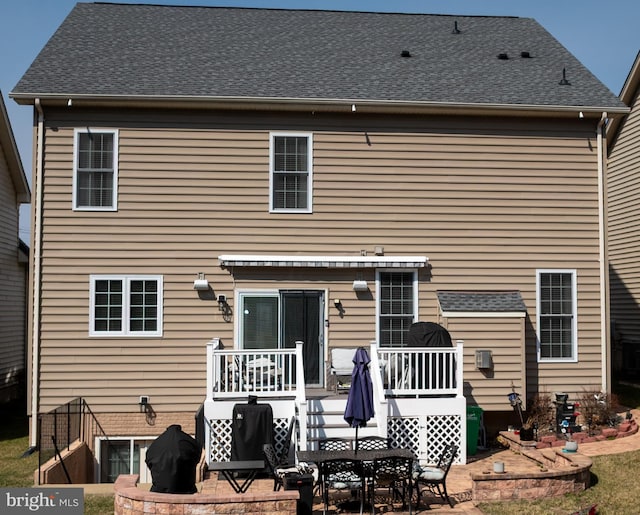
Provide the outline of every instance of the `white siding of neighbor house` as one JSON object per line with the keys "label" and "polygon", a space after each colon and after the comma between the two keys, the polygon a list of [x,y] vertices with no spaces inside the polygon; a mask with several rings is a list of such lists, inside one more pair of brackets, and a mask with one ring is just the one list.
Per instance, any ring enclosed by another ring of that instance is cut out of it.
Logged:
{"label": "white siding of neighbor house", "polygon": [[[215,336],[233,346],[233,321],[225,322],[214,300],[200,298],[192,282],[203,271],[216,294],[226,294],[233,310],[234,288],[309,288],[328,292],[328,346],[363,345],[375,338],[375,271],[363,271],[372,295],[358,297],[351,287],[357,271],[314,269],[221,269],[216,257],[222,254],[333,254],[356,255],[383,245],[385,255],[427,255],[431,268],[419,271],[419,319],[435,321],[438,316],[436,290],[520,290],[529,312],[525,346],[530,385],[579,392],[584,385],[601,383],[597,160],[594,123],[553,119],[353,116],[196,112],[182,112],[169,116],[132,110],[125,114],[74,110],[47,111],[42,275],[40,400],[42,412],[82,395],[96,411],[138,411],[138,395],[151,395],[156,411],[194,411],[205,397],[205,343]],[[118,273],[164,276],[164,325],[162,338],[89,338],[89,275]],[[577,269],[578,292],[578,363],[535,363],[536,272],[540,268]],[[73,212],[72,207],[73,130],[86,127],[119,129],[118,212]],[[269,214],[269,133],[277,130],[313,132],[313,214]],[[494,341],[512,345],[508,366],[514,369],[522,344],[499,334],[506,329],[481,323],[451,336],[464,339],[469,349]],[[343,316],[332,306],[334,297],[342,300]],[[513,335],[513,321],[507,322],[506,332]],[[503,389],[506,379],[494,388]]]}

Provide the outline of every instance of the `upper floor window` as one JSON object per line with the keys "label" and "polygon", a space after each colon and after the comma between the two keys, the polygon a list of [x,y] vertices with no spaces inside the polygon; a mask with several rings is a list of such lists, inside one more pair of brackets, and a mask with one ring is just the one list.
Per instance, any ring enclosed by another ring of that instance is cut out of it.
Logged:
{"label": "upper floor window", "polygon": [[90,336],[162,336],[162,310],[163,282],[161,276],[110,276],[91,276],[90,293],[91,297],[90,316]]}
{"label": "upper floor window", "polygon": [[312,138],[310,134],[302,133],[272,133],[270,144],[270,211],[294,212],[312,212]]}
{"label": "upper floor window", "polygon": [[380,347],[406,347],[409,329],[412,323],[416,322],[417,302],[417,274],[413,271],[380,271],[377,278],[378,302],[378,341]]}
{"label": "upper floor window", "polygon": [[537,317],[538,339],[538,359],[548,361],[577,361],[577,311],[576,274],[575,270],[537,270]]}
{"label": "upper floor window", "polygon": [[118,133],[114,130],[87,130],[75,130],[74,163],[73,208],[79,210],[103,210],[114,211],[117,207],[117,189]]}

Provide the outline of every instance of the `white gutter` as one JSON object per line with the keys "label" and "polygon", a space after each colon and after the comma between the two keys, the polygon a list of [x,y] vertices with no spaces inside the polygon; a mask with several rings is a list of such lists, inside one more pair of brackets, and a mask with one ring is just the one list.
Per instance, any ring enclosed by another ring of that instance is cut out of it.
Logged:
{"label": "white gutter", "polygon": [[43,183],[43,155],[44,133],[44,114],[39,98],[35,98],[34,105],[38,115],[36,141],[36,158],[33,188],[35,189],[35,203],[32,207],[33,212],[34,228],[32,247],[33,271],[32,275],[33,301],[31,347],[32,354],[31,387],[31,416],[30,445],[34,448],[37,444],[38,413],[39,403],[39,360],[40,326],[41,263],[42,215]]}
{"label": "white gutter", "polygon": [[611,386],[610,381],[609,323],[609,284],[607,242],[607,215],[606,192],[606,155],[607,151],[606,134],[607,112],[603,112],[597,126],[597,149],[598,171],[598,196],[599,230],[600,235],[599,240],[600,284],[601,297],[600,305],[601,327],[601,370],[602,382],[601,387],[603,392],[610,393]]}
{"label": "white gutter", "polygon": [[551,113],[564,113],[572,118],[579,112],[596,116],[607,109],[609,113],[626,114],[630,112],[630,107],[600,106],[584,106],[553,104],[525,104],[457,102],[439,101],[309,97],[273,97],[239,96],[151,95],[108,94],[100,95],[93,94],[29,92],[21,93],[11,92],[10,96],[19,104],[30,104],[34,98],[46,101],[48,105],[66,106],[70,98],[74,104],[79,103],[90,106],[116,103],[120,105],[156,105],[200,108],[204,105],[218,108],[241,109],[279,109],[295,111],[306,111],[313,109],[320,111],[353,112],[354,104],[358,112],[412,112],[416,110],[465,112],[470,111],[481,113],[494,111],[502,113],[514,112],[520,115],[524,112],[535,113],[545,116]]}

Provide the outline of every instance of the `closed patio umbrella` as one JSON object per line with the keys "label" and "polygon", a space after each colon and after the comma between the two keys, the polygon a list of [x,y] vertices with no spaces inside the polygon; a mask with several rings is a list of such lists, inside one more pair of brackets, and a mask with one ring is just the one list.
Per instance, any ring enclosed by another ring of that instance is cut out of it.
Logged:
{"label": "closed patio umbrella", "polygon": [[369,368],[370,359],[366,349],[361,347],[356,350],[353,360],[354,365],[350,390],[348,395],[344,418],[348,424],[356,429],[355,440],[355,450],[358,451],[358,428],[365,427],[367,423],[375,414],[373,400],[373,388]]}

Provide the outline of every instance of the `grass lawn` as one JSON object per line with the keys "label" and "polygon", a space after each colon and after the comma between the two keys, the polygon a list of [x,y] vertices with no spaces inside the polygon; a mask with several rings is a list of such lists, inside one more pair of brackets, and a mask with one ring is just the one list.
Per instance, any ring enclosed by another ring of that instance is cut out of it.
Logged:
{"label": "grass lawn", "polygon": [[[38,454],[34,453],[24,458],[22,456],[29,447],[28,428],[28,420],[24,401],[0,406],[0,462],[0,487],[27,487],[34,486],[34,472],[38,467]],[[86,495],[85,500],[85,507],[84,514],[89,515],[103,515],[113,513],[113,495]]]}

